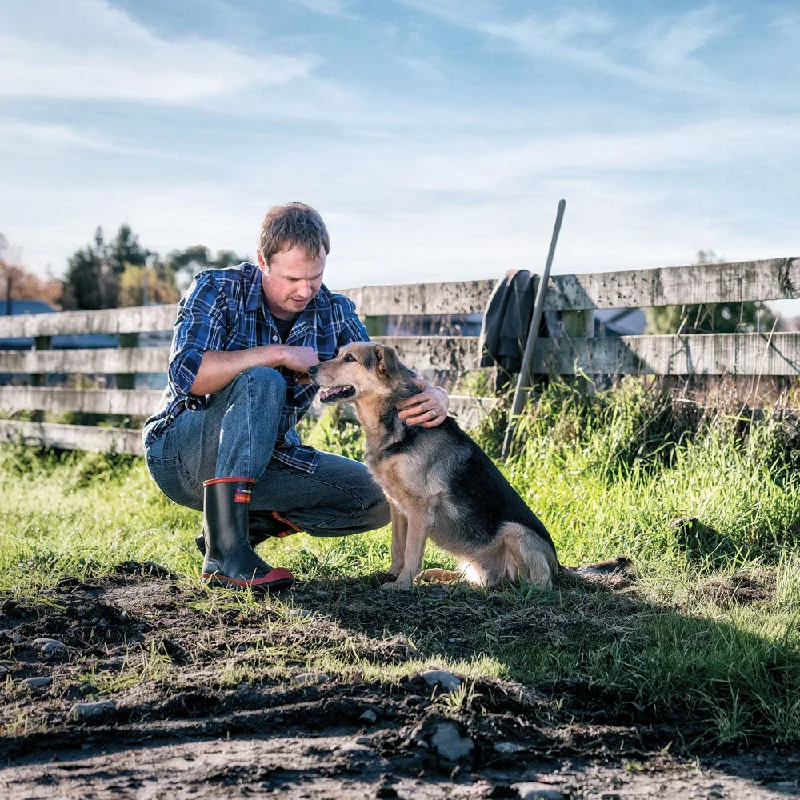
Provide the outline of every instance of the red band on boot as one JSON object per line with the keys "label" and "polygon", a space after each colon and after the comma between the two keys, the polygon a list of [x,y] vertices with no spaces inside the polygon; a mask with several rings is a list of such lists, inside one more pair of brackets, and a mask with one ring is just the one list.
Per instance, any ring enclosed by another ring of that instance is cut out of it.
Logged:
{"label": "red band on boot", "polygon": [[255,479],[244,477],[226,477],[224,478],[220,478],[210,479],[203,482],[203,486],[206,486],[218,483],[235,482],[245,482],[251,484],[255,484]]}
{"label": "red band on boot", "polygon": [[202,579],[207,580],[214,579],[224,583],[229,583],[242,588],[253,587],[251,588],[266,587],[278,584],[284,584],[287,586],[294,582],[294,578],[292,574],[288,569],[282,568],[275,568],[262,577],[249,580],[240,580],[217,573],[202,573]]}

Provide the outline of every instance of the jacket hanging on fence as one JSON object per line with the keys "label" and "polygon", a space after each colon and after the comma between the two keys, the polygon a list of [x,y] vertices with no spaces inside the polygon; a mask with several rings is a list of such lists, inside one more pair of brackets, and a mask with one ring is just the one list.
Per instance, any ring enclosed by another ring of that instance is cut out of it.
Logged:
{"label": "jacket hanging on fence", "polygon": [[[508,373],[519,373],[521,367],[529,326],[531,321],[539,278],[526,270],[510,270],[495,287],[489,300],[482,325],[479,343],[479,351],[481,355],[480,367],[490,367],[496,364]],[[538,333],[541,338],[549,335],[545,315],[542,315]]]}

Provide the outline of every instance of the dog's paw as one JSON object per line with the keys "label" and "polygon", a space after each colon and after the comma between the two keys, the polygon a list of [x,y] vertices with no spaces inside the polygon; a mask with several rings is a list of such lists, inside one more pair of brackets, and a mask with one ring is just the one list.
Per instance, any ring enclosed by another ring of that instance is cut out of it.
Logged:
{"label": "dog's paw", "polygon": [[396,580],[381,584],[381,589],[385,591],[406,591],[410,589],[410,585],[403,581]]}

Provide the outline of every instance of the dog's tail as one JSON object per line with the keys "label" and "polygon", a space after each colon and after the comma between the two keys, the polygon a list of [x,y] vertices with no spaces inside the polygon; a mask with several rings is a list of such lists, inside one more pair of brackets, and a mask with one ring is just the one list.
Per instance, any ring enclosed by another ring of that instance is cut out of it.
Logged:
{"label": "dog's tail", "polygon": [[533,530],[518,523],[509,523],[504,524],[501,534],[503,545],[503,576],[511,581],[524,580],[542,588],[551,588],[558,573],[559,564],[553,547]]}

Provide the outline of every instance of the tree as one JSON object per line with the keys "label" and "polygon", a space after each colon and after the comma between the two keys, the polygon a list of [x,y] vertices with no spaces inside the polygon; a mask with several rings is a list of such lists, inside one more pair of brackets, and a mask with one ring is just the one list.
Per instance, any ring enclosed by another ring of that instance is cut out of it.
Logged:
{"label": "tree", "polygon": [[197,273],[205,269],[223,269],[250,259],[238,255],[232,250],[219,250],[214,257],[208,247],[200,245],[195,245],[182,250],[176,250],[169,253],[165,265],[175,276],[176,285],[182,290],[186,288]]}
{"label": "tree", "polygon": [[123,223],[111,242],[105,243],[102,227],[96,229],[93,243],[77,251],[68,260],[68,266],[64,282],[64,307],[92,310],[118,307],[121,279],[129,265],[142,268],[146,267],[148,259],[157,255],[139,245],[138,236],[134,235],[129,225]]}
{"label": "tree", "polygon": [[13,251],[4,235],[0,232],[0,295],[4,300],[9,297],[15,300],[40,300],[57,307],[60,301],[61,293],[61,283],[49,273],[49,268],[44,277],[36,274],[26,269],[19,263],[19,253]]}
{"label": "tree", "polygon": [[[731,303],[694,304],[648,308],[646,312],[648,332],[658,334],[727,333],[770,330],[776,320],[766,305],[761,302],[733,302]],[[696,265],[723,263],[724,259],[718,257],[713,250],[700,250],[697,255]]]}
{"label": "tree", "polygon": [[156,265],[151,267],[128,264],[120,277],[119,286],[118,303],[119,307],[137,306],[150,304],[173,303],[178,300],[180,294],[176,287],[173,274],[158,270]]}
{"label": "tree", "polygon": [[199,270],[210,268],[224,268],[245,260],[229,250],[219,250],[215,257],[207,247],[198,245],[170,252],[165,261],[160,260],[157,253],[142,246],[128,224],[122,224],[113,240],[106,242],[101,226],[96,229],[93,243],[77,251],[68,260],[68,267],[63,283],[63,303],[66,308],[97,309],[153,303],[175,302]]}

